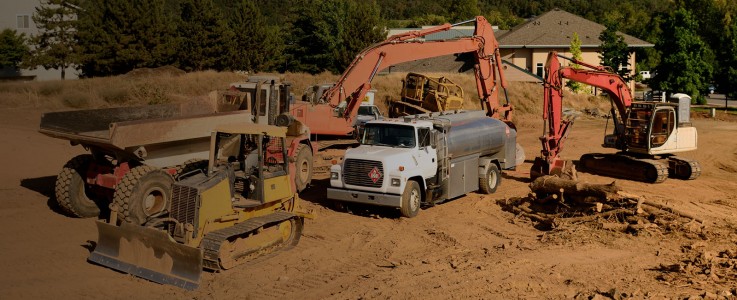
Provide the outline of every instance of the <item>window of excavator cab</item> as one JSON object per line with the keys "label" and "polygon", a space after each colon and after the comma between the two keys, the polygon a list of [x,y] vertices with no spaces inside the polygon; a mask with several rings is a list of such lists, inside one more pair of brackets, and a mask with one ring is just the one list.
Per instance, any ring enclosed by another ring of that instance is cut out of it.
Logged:
{"label": "window of excavator cab", "polygon": [[410,126],[395,124],[377,124],[367,123],[364,129],[364,133],[361,144],[366,145],[381,146],[410,148],[414,148],[416,144],[415,131],[414,127]]}
{"label": "window of excavator cab", "polygon": [[675,114],[674,110],[668,109],[661,109],[656,111],[652,123],[651,146],[654,147],[658,147],[662,145],[666,142],[668,137],[672,131],[675,125]]}

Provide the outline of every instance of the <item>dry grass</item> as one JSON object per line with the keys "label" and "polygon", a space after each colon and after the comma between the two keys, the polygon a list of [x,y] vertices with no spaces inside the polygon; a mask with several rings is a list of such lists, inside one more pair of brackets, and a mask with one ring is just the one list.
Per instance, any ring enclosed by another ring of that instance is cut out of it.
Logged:
{"label": "dry grass", "polygon": [[[218,72],[210,71],[180,74],[176,72],[153,72],[149,71],[113,77],[61,81],[19,82],[0,83],[0,107],[29,107],[50,110],[91,108],[155,104],[181,101],[204,95],[213,90],[226,88],[230,83],[246,80],[246,75],[229,72]],[[508,92],[509,100],[515,107],[515,115],[533,120],[535,124],[540,123],[536,119],[542,112],[542,88],[540,84],[516,82],[510,82]],[[385,111],[387,99],[398,97],[406,73],[396,73],[378,75],[372,82],[372,88],[376,90],[376,104]],[[283,74],[265,73],[260,75],[276,76],[282,80],[291,82],[294,93],[298,98],[309,85],[335,82],[340,76],[328,73],[313,75],[298,73],[289,73]],[[472,74],[451,74],[429,73],[430,76],[444,76],[460,85],[465,93],[466,109],[480,109],[479,99],[476,89],[476,81]],[[597,107],[603,111],[608,109],[609,101],[583,94],[574,95],[567,93],[563,106],[580,109]],[[500,102],[504,103],[504,93],[500,90]]]}

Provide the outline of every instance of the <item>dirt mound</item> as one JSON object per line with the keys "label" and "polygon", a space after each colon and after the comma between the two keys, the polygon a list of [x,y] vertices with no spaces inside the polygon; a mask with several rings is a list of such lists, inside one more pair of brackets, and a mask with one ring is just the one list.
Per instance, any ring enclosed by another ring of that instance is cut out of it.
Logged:
{"label": "dirt mound", "polygon": [[138,68],[130,71],[123,76],[136,78],[141,77],[152,77],[166,75],[173,77],[177,77],[186,74],[186,72],[176,67],[169,65],[170,66],[165,66],[154,68]]}

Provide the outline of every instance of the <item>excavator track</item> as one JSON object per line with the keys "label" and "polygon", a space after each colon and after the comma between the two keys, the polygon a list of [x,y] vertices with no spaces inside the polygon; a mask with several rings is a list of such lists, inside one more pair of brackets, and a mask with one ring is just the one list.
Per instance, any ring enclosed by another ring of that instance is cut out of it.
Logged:
{"label": "excavator track", "polygon": [[[201,247],[203,250],[203,267],[214,271],[218,271],[231,268],[231,267],[245,263],[251,260],[276,251],[289,249],[297,244],[301,235],[303,227],[303,219],[295,214],[284,211],[277,211],[269,215],[253,218],[230,227],[214,231],[206,234],[202,240]],[[278,227],[283,221],[289,221],[291,226],[289,236],[285,241],[284,239],[274,240],[269,243],[263,243],[257,247],[252,247],[242,251],[232,251],[231,242],[243,238],[248,239],[259,235],[262,228],[270,227],[274,226]],[[256,233],[252,235],[248,234]]]}
{"label": "excavator track", "polygon": [[700,164],[695,160],[689,159],[673,156],[668,156],[668,168],[670,176],[677,179],[687,180],[691,180],[695,179],[700,176],[701,172]]}
{"label": "excavator track", "polygon": [[669,175],[668,168],[664,163],[654,159],[642,159],[618,153],[616,154],[591,153],[582,155],[579,161],[579,166],[582,171],[605,176],[621,178],[636,181],[651,183],[661,183],[667,179]]}

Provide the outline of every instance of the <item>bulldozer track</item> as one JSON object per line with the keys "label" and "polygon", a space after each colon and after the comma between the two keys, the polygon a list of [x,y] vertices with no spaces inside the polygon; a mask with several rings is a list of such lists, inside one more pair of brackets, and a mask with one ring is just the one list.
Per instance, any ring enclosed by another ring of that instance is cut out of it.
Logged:
{"label": "bulldozer track", "polygon": [[[203,251],[203,267],[215,271],[219,271],[223,269],[220,264],[221,253],[220,250],[222,245],[230,238],[248,233],[258,229],[268,224],[281,222],[298,216],[285,211],[279,211],[268,215],[251,219],[233,226],[208,233],[205,235],[201,243]],[[291,243],[279,249],[284,250],[292,247],[295,243]],[[239,265],[247,262],[240,262]]]}

